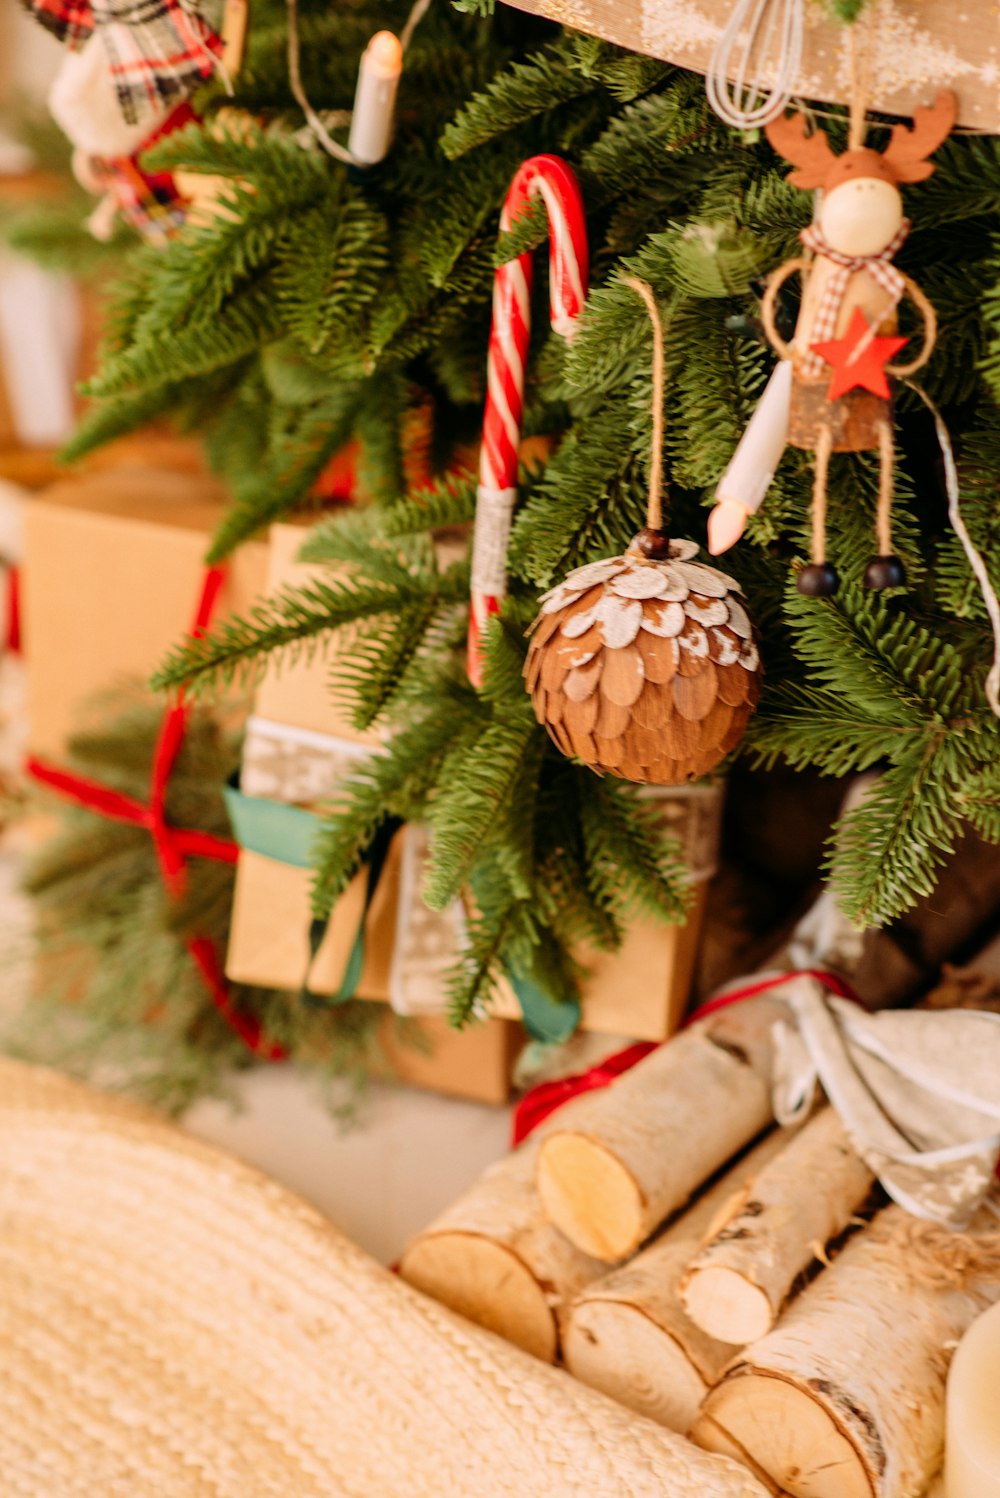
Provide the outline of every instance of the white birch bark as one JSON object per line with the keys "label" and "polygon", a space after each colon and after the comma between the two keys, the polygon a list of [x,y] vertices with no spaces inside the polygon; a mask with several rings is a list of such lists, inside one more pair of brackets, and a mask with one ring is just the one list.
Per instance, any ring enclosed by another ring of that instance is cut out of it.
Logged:
{"label": "white birch bark", "polygon": [[545,1219],[533,1182],[538,1143],[534,1138],[487,1170],[477,1183],[407,1246],[400,1264],[400,1274],[410,1284],[482,1326],[492,1330],[541,1359],[553,1363],[559,1348],[557,1309],[607,1269],[603,1263],[584,1255]]}
{"label": "white birch bark", "polygon": [[718,1218],[729,1216],[734,1201],[742,1200],[747,1184],[785,1147],[792,1131],[776,1130],[702,1195],[652,1245],[623,1266],[593,1283],[573,1302],[563,1316],[563,1354],[573,1375],[632,1409],[680,1432],[688,1430],[705,1396],[731,1359],[734,1347],[705,1334],[685,1312],[678,1295],[678,1285],[691,1260]]}
{"label": "white birch bark", "polygon": [[542,1142],[538,1158],[537,1186],[546,1215],[580,1250],[611,1263],[633,1253],[660,1223],[773,1120],[769,1083],[772,1023],[784,1014],[783,1005],[764,999],[749,999],[699,1022],[648,1056],[608,1088],[581,1100],[572,1120],[553,1128]]}
{"label": "white birch bark", "polygon": [[692,1262],[680,1286],[681,1299],[690,1318],[710,1336],[742,1346],[769,1333],[796,1278],[847,1225],[874,1185],[874,1174],[855,1152],[837,1112],[827,1106],[814,1116],[780,1154],[776,1155],[732,1203],[732,1216],[719,1222],[717,1232]]}
{"label": "white birch bark", "polygon": [[[708,1396],[692,1436],[709,1449],[744,1452],[750,1471],[760,1471],[794,1498],[918,1498],[938,1469],[943,1449],[946,1374],[954,1346],[978,1314],[1000,1297],[1000,1276],[995,1271],[955,1288],[938,1271],[948,1254],[947,1242],[963,1237],[921,1224],[895,1205],[885,1209],[793,1303],[771,1333],[736,1356],[726,1376]],[[973,1225],[981,1233],[995,1228],[995,1218],[984,1208]],[[922,1233],[934,1234],[932,1251],[920,1251]]]}

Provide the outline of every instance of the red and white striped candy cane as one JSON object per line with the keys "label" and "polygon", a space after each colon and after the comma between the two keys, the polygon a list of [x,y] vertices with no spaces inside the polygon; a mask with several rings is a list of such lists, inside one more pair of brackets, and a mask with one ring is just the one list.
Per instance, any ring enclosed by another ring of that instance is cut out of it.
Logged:
{"label": "red and white striped candy cane", "polygon": [[[518,459],[530,325],[530,296],[533,272],[532,253],[527,251],[496,270],[487,371],[487,383],[473,547],[467,670],[471,682],[478,687],[482,680],[481,633],[488,618],[497,611],[506,592],[506,556],[513,509],[517,495]],[[512,181],[501,214],[501,230],[508,231],[536,197],[541,196],[546,206],[550,240],[550,313],[553,330],[570,339],[586,298],[589,260],[582,196],[573,170],[556,155],[539,155],[523,163]]]}

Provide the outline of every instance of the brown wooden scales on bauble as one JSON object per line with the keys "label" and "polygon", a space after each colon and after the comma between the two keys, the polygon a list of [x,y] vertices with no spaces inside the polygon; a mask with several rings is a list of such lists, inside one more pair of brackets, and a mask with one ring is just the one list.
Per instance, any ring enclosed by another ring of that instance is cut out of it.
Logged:
{"label": "brown wooden scales on bauble", "polygon": [[562,751],[597,770],[640,783],[679,785],[708,773],[738,743],[761,693],[761,663],[753,629],[734,578],[694,560],[698,549],[690,540],[669,540],[660,559],[642,554],[643,536],[634,541],[625,554],[579,567],[542,598],[542,609],[532,628],[525,675],[537,718]]}

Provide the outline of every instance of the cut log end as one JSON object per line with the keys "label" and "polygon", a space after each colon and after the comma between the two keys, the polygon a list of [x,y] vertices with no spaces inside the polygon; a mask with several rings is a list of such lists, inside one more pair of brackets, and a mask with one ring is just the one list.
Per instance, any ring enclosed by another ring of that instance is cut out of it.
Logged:
{"label": "cut log end", "polygon": [[445,1232],[418,1239],[407,1249],[399,1266],[402,1279],[487,1330],[493,1331],[544,1362],[555,1362],[558,1340],[555,1314],[540,1286],[514,1252],[493,1241],[467,1233]]}
{"label": "cut log end", "polygon": [[790,1498],[875,1498],[877,1489],[857,1450],[839,1428],[829,1410],[805,1391],[778,1377],[751,1373],[725,1381],[707,1396],[702,1415],[692,1431],[693,1438],[708,1449],[743,1451],[751,1469],[762,1473]]}
{"label": "cut log end", "polygon": [[730,1434],[715,1423],[711,1417],[702,1412],[697,1417],[687,1433],[690,1439],[705,1451],[731,1458],[750,1470],[763,1488],[775,1498],[789,1498],[787,1490],[778,1486],[771,1477],[754,1466],[748,1454],[733,1438]]}
{"label": "cut log end", "polygon": [[616,1262],[635,1250],[646,1235],[642,1195],[636,1180],[617,1158],[596,1141],[578,1133],[560,1132],[543,1142],[538,1156],[537,1185],[545,1215],[582,1251],[605,1262]]}
{"label": "cut log end", "polygon": [[717,1340],[743,1347],[765,1336],[775,1322],[775,1314],[767,1295],[743,1275],[722,1267],[711,1267],[690,1274],[682,1294],[682,1301],[688,1313],[698,1326]]}
{"label": "cut log end", "polygon": [[568,1369],[575,1377],[636,1412],[680,1433],[687,1432],[708,1389],[681,1348],[671,1338],[636,1307],[611,1301],[589,1300],[575,1309],[564,1331],[563,1352]]}

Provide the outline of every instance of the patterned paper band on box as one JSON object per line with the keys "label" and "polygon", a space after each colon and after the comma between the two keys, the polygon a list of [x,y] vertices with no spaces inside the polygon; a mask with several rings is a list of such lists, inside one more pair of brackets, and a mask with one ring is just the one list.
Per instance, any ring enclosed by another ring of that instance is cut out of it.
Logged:
{"label": "patterned paper band on box", "polygon": [[330,796],[341,782],[362,760],[373,752],[370,748],[337,737],[298,728],[254,716],[248,720],[244,744],[240,782],[243,794],[299,805],[310,805]]}
{"label": "patterned paper band on box", "polygon": [[724,786],[721,780],[676,787],[644,787],[641,793],[643,797],[654,801],[661,813],[664,828],[678,839],[690,872],[691,882],[703,882],[712,877],[716,871],[720,841]]}
{"label": "patterned paper band on box", "polygon": [[[958,7],[949,0],[869,0],[863,14],[871,20],[870,107],[888,112],[911,115],[917,106],[928,103],[937,88],[950,86],[959,94],[959,124],[991,133],[1000,133],[1000,31],[995,0],[968,0]],[[516,7],[704,74],[737,0],[507,0]],[[850,95],[849,28],[834,21],[820,0],[806,0],[802,64],[790,92],[807,99],[846,102]],[[769,87],[772,81],[765,67],[761,81]]]}
{"label": "patterned paper band on box", "polygon": [[390,975],[390,1004],[396,1012],[405,1015],[442,1013],[447,1007],[446,976],[458,961],[467,941],[467,925],[464,908],[459,899],[442,912],[430,910],[421,899],[420,888],[429,851],[430,831],[425,823],[409,823],[405,830],[401,862],[396,931]]}
{"label": "patterned paper band on box", "polygon": [[[396,1012],[405,1015],[441,1013],[447,1008],[446,975],[458,960],[466,938],[465,912],[459,900],[443,912],[431,911],[419,896],[429,845],[429,831],[423,824],[410,823],[397,835],[402,841],[399,887],[390,978],[390,1002]],[[254,716],[247,723],[240,786],[243,796],[308,807],[329,797],[362,759],[377,751],[336,737],[290,726]]]}

